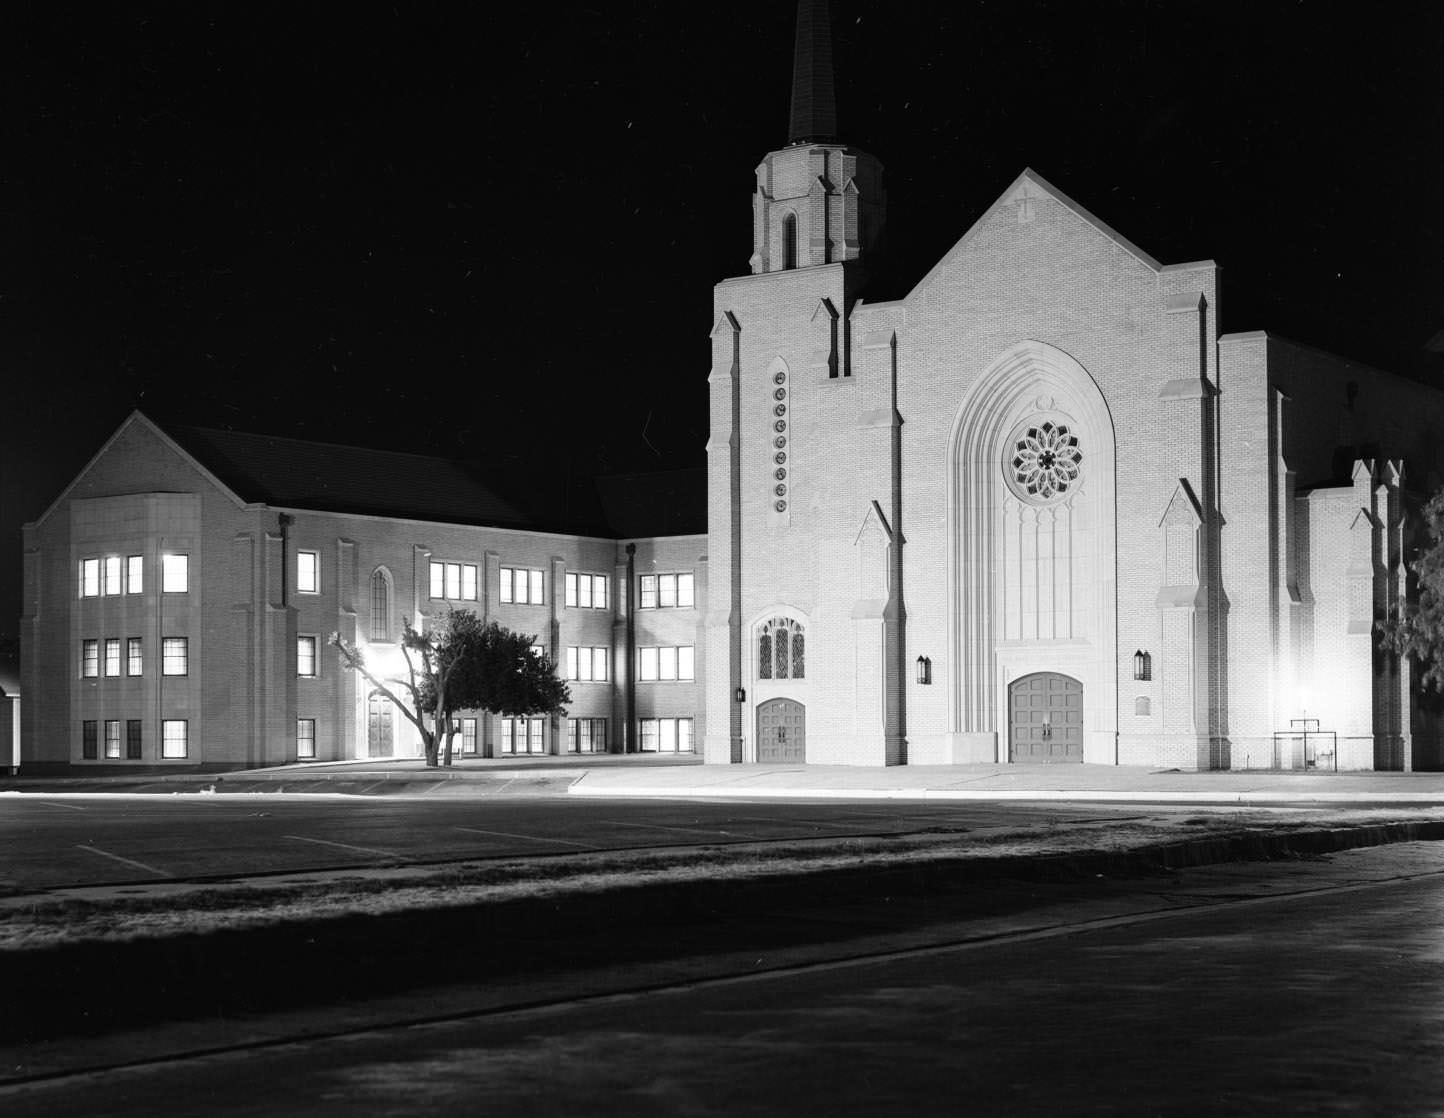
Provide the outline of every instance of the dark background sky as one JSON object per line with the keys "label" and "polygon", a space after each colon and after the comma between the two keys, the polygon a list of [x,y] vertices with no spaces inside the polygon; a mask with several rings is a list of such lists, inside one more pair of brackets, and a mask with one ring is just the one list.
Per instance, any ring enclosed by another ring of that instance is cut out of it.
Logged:
{"label": "dark background sky", "polygon": [[[763,153],[786,142],[794,6],[652,3],[384,9],[194,5],[106,12],[99,5],[14,4],[0,18],[0,379],[0,634],[18,628],[20,524],[39,515],[134,406],[160,419],[479,459],[514,480],[538,459],[586,473],[665,469],[703,464],[712,284],[748,267],[753,172]],[[886,165],[893,297],[923,275],[1025,166],[1030,166],[1162,262],[1212,258],[1223,264],[1223,329],[1268,329],[1416,376],[1444,375],[1423,347],[1444,325],[1444,4],[1029,2],[889,3],[851,0],[835,4],[840,132]]]}

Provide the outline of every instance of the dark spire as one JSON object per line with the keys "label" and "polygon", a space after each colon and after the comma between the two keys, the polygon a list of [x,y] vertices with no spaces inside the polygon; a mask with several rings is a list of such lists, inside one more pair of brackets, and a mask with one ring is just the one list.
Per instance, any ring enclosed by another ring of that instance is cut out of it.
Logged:
{"label": "dark spire", "polygon": [[789,144],[812,142],[836,142],[837,131],[830,19],[828,0],[799,0],[796,31],[789,137]]}

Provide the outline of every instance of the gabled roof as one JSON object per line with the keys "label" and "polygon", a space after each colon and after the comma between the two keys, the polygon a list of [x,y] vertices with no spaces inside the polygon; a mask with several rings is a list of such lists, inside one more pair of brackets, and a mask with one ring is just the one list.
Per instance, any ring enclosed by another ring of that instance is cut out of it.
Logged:
{"label": "gabled roof", "polygon": [[528,527],[528,516],[492,490],[468,464],[442,458],[203,427],[164,425],[161,429],[243,501],[281,507],[503,527]]}
{"label": "gabled roof", "polygon": [[1084,207],[1030,168],[1025,168],[1001,195],[996,202],[985,210],[959,240],[913,288],[913,293],[925,287],[933,277],[965,245],[976,235],[978,231],[991,217],[999,202],[1046,196],[1061,204],[1144,266],[1157,273],[1176,269],[1203,265],[1210,262],[1200,261],[1182,265],[1164,265],[1102,221]]}

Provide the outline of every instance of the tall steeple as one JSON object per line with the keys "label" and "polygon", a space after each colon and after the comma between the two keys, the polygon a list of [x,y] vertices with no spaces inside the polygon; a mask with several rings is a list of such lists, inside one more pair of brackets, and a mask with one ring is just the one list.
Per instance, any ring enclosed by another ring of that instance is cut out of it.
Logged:
{"label": "tall steeple", "polygon": [[837,131],[831,26],[828,0],[800,0],[797,14],[790,121],[788,143],[835,143]]}
{"label": "tall steeple", "polygon": [[754,247],[749,263],[753,275],[863,260],[879,244],[885,211],[881,164],[873,156],[838,141],[832,37],[828,0],[798,0],[788,146],[769,153],[757,170],[757,187],[754,196]]}

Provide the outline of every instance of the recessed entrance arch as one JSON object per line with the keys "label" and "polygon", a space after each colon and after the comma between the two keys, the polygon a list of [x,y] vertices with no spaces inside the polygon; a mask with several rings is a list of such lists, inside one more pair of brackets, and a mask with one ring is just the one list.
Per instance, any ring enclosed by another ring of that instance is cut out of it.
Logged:
{"label": "recessed entrance arch", "polygon": [[778,698],[763,703],[757,708],[758,746],[757,760],[761,763],[805,763],[805,710],[803,704],[789,699]]}
{"label": "recessed entrance arch", "polygon": [[1044,672],[1029,675],[1014,681],[1009,688],[1009,759],[1013,762],[1082,762],[1084,758],[1083,719],[1083,684],[1076,679],[1058,673]]}

